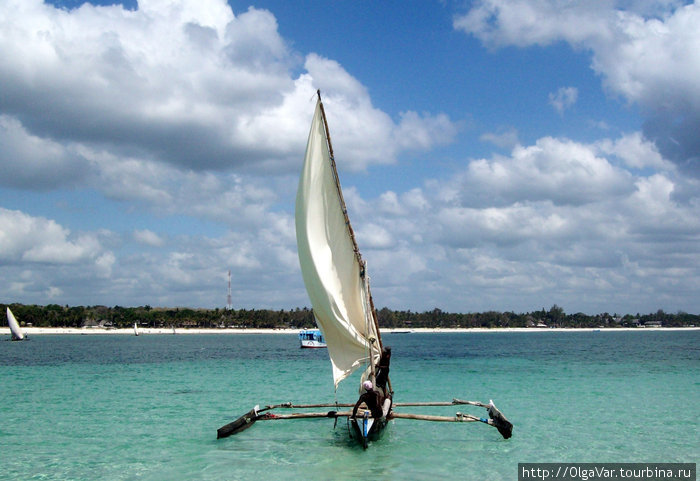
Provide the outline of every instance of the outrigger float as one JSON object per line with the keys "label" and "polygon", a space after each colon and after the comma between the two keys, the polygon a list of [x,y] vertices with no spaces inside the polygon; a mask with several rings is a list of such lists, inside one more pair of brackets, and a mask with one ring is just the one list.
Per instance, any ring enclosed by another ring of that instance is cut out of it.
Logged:
{"label": "outrigger float", "polygon": [[387,416],[380,418],[376,424],[369,411],[364,411],[361,417],[353,417],[351,411],[340,411],[334,410],[319,412],[301,412],[285,414],[274,414],[266,411],[277,409],[301,409],[331,407],[337,408],[345,408],[354,407],[354,404],[302,404],[296,405],[290,402],[262,407],[257,406],[236,420],[218,429],[216,438],[224,438],[241,432],[252,426],[257,421],[302,419],[322,419],[327,418],[334,419],[337,424],[337,418],[346,418],[351,427],[351,435],[358,439],[366,450],[370,440],[376,439],[388,422],[393,419],[405,419],[438,422],[479,422],[496,427],[503,437],[507,439],[511,437],[513,426],[492,403],[486,404],[478,402],[455,399],[451,402],[433,402],[397,403],[392,407],[427,406],[445,406],[468,405],[483,407],[487,409],[489,417],[485,418],[459,412],[452,416],[442,416],[402,413],[392,410]]}
{"label": "outrigger float", "polygon": [[[336,392],[339,383],[359,368],[364,367],[360,382],[360,397],[355,404],[294,404],[290,402],[262,407],[256,406],[247,413],[216,431],[219,439],[242,432],[258,421],[324,418],[346,418],[350,433],[367,448],[369,440],[374,439],[381,433],[389,420],[404,419],[438,422],[480,422],[497,428],[504,438],[511,438],[513,426],[493,404],[455,399],[450,402],[393,403],[394,393],[389,377],[391,348],[383,346],[372,296],[365,262],[361,256],[347,212],[339,180],[323,104],[319,93],[309,136],[296,199],[295,218],[298,252],[303,278],[312,306],[316,322],[325,339],[329,354]],[[451,406],[468,405],[486,408],[488,419],[458,412],[453,416],[437,416],[396,412],[394,408],[417,406]],[[279,414],[270,411],[279,409],[332,408],[328,411]],[[340,408],[353,408],[343,412]]]}

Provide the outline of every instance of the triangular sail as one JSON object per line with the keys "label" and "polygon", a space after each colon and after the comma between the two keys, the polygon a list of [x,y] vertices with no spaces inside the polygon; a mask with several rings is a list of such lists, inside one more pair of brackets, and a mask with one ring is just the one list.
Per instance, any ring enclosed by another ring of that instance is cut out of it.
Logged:
{"label": "triangular sail", "polygon": [[319,96],[309,135],[303,169],[298,188],[295,213],[298,250],[303,279],[311,302],[316,320],[325,337],[332,365],[335,386],[359,367],[368,366],[371,346],[373,363],[378,362],[381,344],[374,317],[368,282],[365,276],[363,263],[354,239],[339,184],[321,101]]}
{"label": "triangular sail", "polygon": [[11,311],[9,307],[7,309],[7,316],[8,324],[10,328],[13,341],[14,340],[24,340],[24,335],[15,317]]}

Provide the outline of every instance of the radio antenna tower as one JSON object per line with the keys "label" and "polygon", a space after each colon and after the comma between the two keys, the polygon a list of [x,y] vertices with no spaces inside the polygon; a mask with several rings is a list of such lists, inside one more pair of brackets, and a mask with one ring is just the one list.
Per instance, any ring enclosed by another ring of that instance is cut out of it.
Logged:
{"label": "radio antenna tower", "polygon": [[228,285],[227,306],[227,310],[232,310],[232,306],[231,285],[231,272],[229,269],[228,274]]}

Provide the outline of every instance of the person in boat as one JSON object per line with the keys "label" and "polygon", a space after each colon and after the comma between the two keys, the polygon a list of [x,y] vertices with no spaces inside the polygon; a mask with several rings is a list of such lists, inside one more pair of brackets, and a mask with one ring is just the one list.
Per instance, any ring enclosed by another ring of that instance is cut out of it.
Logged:
{"label": "person in boat", "polygon": [[373,418],[381,418],[383,415],[379,393],[374,390],[373,383],[369,380],[365,380],[362,385],[365,391],[359,398],[352,411],[352,418],[355,418],[360,405],[364,402],[367,407],[370,411]]}
{"label": "person in boat", "polygon": [[387,387],[390,366],[391,352],[391,348],[387,346],[382,349],[382,354],[378,363],[376,366],[376,384],[377,388],[381,390],[382,397],[387,397],[389,394]]}

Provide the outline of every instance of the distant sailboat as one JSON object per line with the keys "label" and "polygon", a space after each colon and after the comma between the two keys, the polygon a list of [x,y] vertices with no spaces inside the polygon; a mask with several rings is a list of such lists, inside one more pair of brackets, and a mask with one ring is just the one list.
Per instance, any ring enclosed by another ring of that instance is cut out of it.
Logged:
{"label": "distant sailboat", "polygon": [[9,307],[7,309],[7,314],[8,324],[11,331],[12,338],[11,340],[15,341],[24,340],[25,337],[15,317]]}
{"label": "distant sailboat", "polygon": [[134,331],[134,335],[137,336],[139,336],[139,331],[137,325],[137,323],[135,322],[133,327]]}

